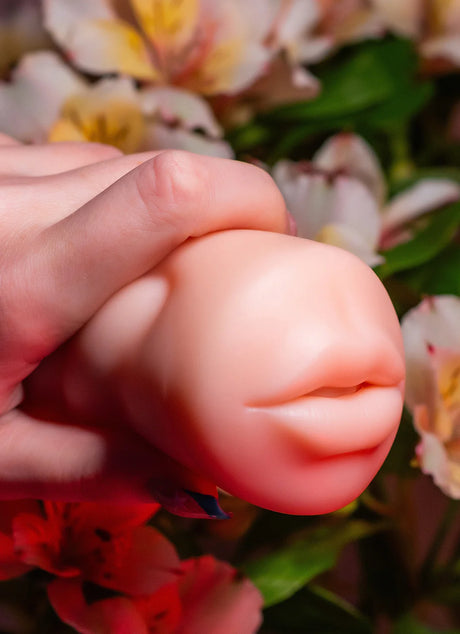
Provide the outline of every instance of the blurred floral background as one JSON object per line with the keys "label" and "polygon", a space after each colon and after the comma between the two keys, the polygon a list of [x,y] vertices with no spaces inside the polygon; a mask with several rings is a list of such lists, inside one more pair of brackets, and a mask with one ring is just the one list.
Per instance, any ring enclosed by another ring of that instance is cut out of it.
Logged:
{"label": "blurred floral background", "polygon": [[112,144],[125,152],[173,148],[259,163],[274,176],[297,223],[298,235],[337,245],[356,254],[373,268],[385,284],[402,322],[408,370],[406,407],[395,445],[380,474],[358,500],[343,510],[321,517],[282,516],[222,494],[221,505],[234,516],[225,522],[178,518],[154,505],[130,507],[55,503],[39,500],[0,503],[0,632],[24,634],[80,632],[86,634],[239,634],[261,633],[365,634],[460,634],[460,99],[460,0],[0,0],[0,130],[28,143],[86,140]]}

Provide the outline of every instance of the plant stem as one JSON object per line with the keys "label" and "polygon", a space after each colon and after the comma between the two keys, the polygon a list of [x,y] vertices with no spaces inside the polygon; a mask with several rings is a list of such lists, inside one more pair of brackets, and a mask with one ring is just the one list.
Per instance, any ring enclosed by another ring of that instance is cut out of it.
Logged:
{"label": "plant stem", "polygon": [[459,507],[458,501],[454,500],[450,500],[443,517],[438,527],[432,543],[424,560],[420,569],[420,577],[422,586],[428,586],[441,549],[449,532],[449,530],[453,522],[456,518]]}

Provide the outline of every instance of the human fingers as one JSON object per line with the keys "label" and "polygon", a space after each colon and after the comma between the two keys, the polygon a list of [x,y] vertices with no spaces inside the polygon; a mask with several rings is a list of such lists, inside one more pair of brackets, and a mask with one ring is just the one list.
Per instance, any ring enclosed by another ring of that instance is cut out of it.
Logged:
{"label": "human fingers", "polygon": [[[70,170],[59,173],[47,174],[38,178],[18,175],[11,175],[2,179],[3,188],[2,192],[3,202],[7,199],[12,201],[13,205],[6,203],[7,208],[16,207],[19,199],[25,210],[33,207],[33,214],[28,212],[24,219],[32,226],[47,226],[71,214],[129,172],[160,153],[152,151],[141,153],[112,157],[102,160],[96,160],[92,163],[86,163]],[[17,223],[18,214],[14,212],[12,224]]]}
{"label": "human fingers", "polygon": [[34,334],[35,341],[28,340],[29,357],[43,358],[87,321],[110,296],[122,287],[151,269],[171,251],[188,238],[230,228],[247,228],[283,232],[287,230],[288,218],[282,196],[269,175],[255,166],[231,160],[195,155],[180,151],[166,151],[139,166],[72,214],[37,234],[29,246],[26,258],[9,264],[15,266],[15,279],[19,281],[8,301],[17,306],[23,329]]}
{"label": "human fingers", "polygon": [[122,152],[113,146],[96,143],[66,142],[54,143],[43,145],[23,145],[16,142],[11,137],[7,137],[3,144],[0,137],[0,174],[7,175],[30,176],[39,176],[60,173],[77,168],[81,166],[122,156]]}
{"label": "human fingers", "polygon": [[193,517],[219,517],[221,512],[217,504],[216,488],[213,484],[190,471],[150,445],[133,433],[116,430],[97,430],[63,423],[59,424],[34,418],[19,410],[13,410],[0,418],[0,499],[34,498],[73,501],[95,501],[102,500],[123,503],[151,503],[156,500],[173,513]]}

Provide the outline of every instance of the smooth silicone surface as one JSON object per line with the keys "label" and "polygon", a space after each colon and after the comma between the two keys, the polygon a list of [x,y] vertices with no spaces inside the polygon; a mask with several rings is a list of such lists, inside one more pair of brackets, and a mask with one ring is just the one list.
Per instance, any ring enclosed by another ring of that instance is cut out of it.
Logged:
{"label": "smooth silicone surface", "polygon": [[[258,231],[226,231],[186,242],[153,271],[121,291],[109,301],[74,341],[82,362],[62,370],[62,382],[67,400],[80,408],[83,417],[97,410],[110,423],[111,417],[134,427],[150,442],[197,473],[203,474],[227,491],[253,503],[280,512],[300,514],[324,513],[342,507],[361,493],[379,469],[394,439],[403,404],[404,356],[398,320],[387,293],[374,273],[356,257],[339,249],[298,238]],[[114,404],[112,410],[105,405],[108,391]]]}

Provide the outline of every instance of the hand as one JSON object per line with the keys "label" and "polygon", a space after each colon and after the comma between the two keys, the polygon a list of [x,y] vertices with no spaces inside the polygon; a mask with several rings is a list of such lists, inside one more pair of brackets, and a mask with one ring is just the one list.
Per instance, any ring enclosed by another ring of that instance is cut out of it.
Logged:
{"label": "hand", "polygon": [[[95,420],[83,425],[34,417],[21,408],[22,381],[62,344],[78,331],[113,294],[150,270],[188,237],[228,228],[252,228],[283,232],[289,225],[281,195],[266,172],[248,164],[172,151],[124,156],[111,147],[94,144],[67,143],[25,147],[0,134],[0,382],[0,498],[28,497],[78,499],[152,500],[147,483],[170,475],[190,488],[195,477],[152,448],[130,430],[101,428]],[[196,480],[196,487],[203,492],[208,484]]]}

